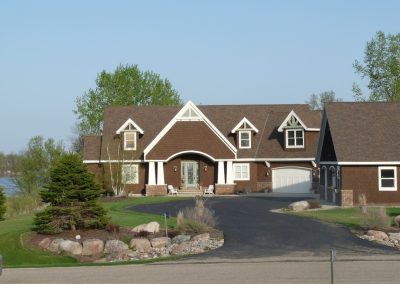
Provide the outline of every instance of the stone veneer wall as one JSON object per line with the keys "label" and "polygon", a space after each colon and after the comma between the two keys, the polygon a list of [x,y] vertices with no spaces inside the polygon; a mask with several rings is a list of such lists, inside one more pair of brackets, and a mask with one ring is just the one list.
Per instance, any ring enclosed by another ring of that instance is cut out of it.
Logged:
{"label": "stone veneer wall", "polygon": [[224,195],[235,194],[235,185],[217,184],[215,186],[215,194],[218,195]]}
{"label": "stone veneer wall", "polygon": [[261,182],[257,182],[257,191],[261,191],[263,190],[268,192],[272,192],[272,182],[270,181],[259,181]]}
{"label": "stone veneer wall", "polygon": [[164,196],[168,194],[167,187],[167,185],[152,185],[146,184],[146,196]]}

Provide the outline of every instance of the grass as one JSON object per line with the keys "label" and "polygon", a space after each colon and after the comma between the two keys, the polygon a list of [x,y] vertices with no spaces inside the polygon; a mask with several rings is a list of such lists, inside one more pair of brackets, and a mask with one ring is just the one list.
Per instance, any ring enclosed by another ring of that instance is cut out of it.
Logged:
{"label": "grass", "polygon": [[[317,219],[323,221],[344,225],[354,230],[361,230],[362,228],[361,210],[357,207],[352,208],[338,208],[327,210],[310,211],[298,212],[291,212],[288,214],[293,214],[295,215]],[[387,207],[386,210],[387,214],[393,219],[395,216],[400,215],[400,207]]]}
{"label": "grass", "polygon": [[[82,264],[77,262],[77,260],[71,257],[59,255],[54,255],[48,252],[33,248],[22,247],[21,240],[23,235],[30,231],[32,224],[33,213],[13,218],[0,222],[0,253],[4,258],[3,262],[4,267],[33,267],[56,266],[87,265],[94,265],[92,264]],[[162,227],[164,223],[164,217],[162,216],[137,212],[125,210],[128,207],[144,204],[168,202],[174,200],[182,200],[182,198],[172,197],[140,197],[121,199],[115,201],[103,202],[103,206],[107,209],[111,218],[112,222],[121,226],[126,226],[131,227],[152,221],[158,221]],[[168,227],[172,227],[176,225],[176,218],[168,218]]]}

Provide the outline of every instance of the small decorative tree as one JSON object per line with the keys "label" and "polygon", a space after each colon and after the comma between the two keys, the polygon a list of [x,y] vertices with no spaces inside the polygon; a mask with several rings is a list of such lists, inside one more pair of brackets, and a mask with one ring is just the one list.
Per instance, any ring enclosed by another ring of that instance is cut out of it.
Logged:
{"label": "small decorative tree", "polygon": [[96,201],[101,194],[101,188],[95,183],[94,176],[88,172],[87,167],[81,161],[79,156],[75,154],[64,154],[50,171],[50,182],[40,194],[43,202],[50,204],[44,211],[37,213],[34,219],[34,230],[46,234],[52,234],[70,230],[94,228],[104,228],[108,221],[105,209]]}
{"label": "small decorative tree", "polygon": [[6,198],[3,191],[3,187],[0,186],[0,221],[4,220],[5,219],[4,217],[6,210],[5,204]]}

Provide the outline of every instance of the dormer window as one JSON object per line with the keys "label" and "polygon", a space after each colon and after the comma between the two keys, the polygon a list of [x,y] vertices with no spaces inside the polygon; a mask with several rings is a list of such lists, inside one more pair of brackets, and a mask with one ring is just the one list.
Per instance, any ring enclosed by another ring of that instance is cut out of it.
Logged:
{"label": "dormer window", "polygon": [[288,129],[284,132],[286,132],[286,148],[304,148],[304,130],[302,129]]}
{"label": "dormer window", "polygon": [[232,135],[233,134],[237,133],[237,139],[239,146],[240,149],[250,149],[251,147],[251,139],[253,132],[258,133],[259,132],[257,128],[246,118],[244,117],[231,131]]}
{"label": "dormer window", "polygon": [[136,140],[137,134],[136,136],[136,131],[128,131],[124,132],[124,150],[136,150]]}
{"label": "dormer window", "polygon": [[142,135],[144,134],[144,132],[133,120],[129,118],[115,133],[119,135],[123,133],[123,138],[124,150],[136,150],[137,146],[138,133]]}
{"label": "dormer window", "polygon": [[251,148],[251,131],[239,131],[239,148],[243,148],[246,149]]}

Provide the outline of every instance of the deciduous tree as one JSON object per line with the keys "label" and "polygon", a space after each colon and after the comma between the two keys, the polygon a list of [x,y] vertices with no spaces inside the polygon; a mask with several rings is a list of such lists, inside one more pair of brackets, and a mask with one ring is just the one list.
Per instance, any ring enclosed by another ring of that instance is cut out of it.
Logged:
{"label": "deciduous tree", "polygon": [[342,101],[342,99],[336,97],[336,95],[334,91],[326,91],[318,94],[311,94],[310,97],[309,101],[305,102],[309,104],[311,109],[314,110],[322,110],[326,102],[335,102]]}
{"label": "deciduous tree", "polygon": [[367,79],[370,93],[367,97],[362,92],[358,84],[353,83],[353,91],[355,99],[359,101],[400,101],[400,33],[394,35],[390,34],[385,35],[383,31],[378,31],[373,39],[366,44],[364,55],[363,63],[356,60],[353,65],[356,73],[360,75],[362,79]]}

